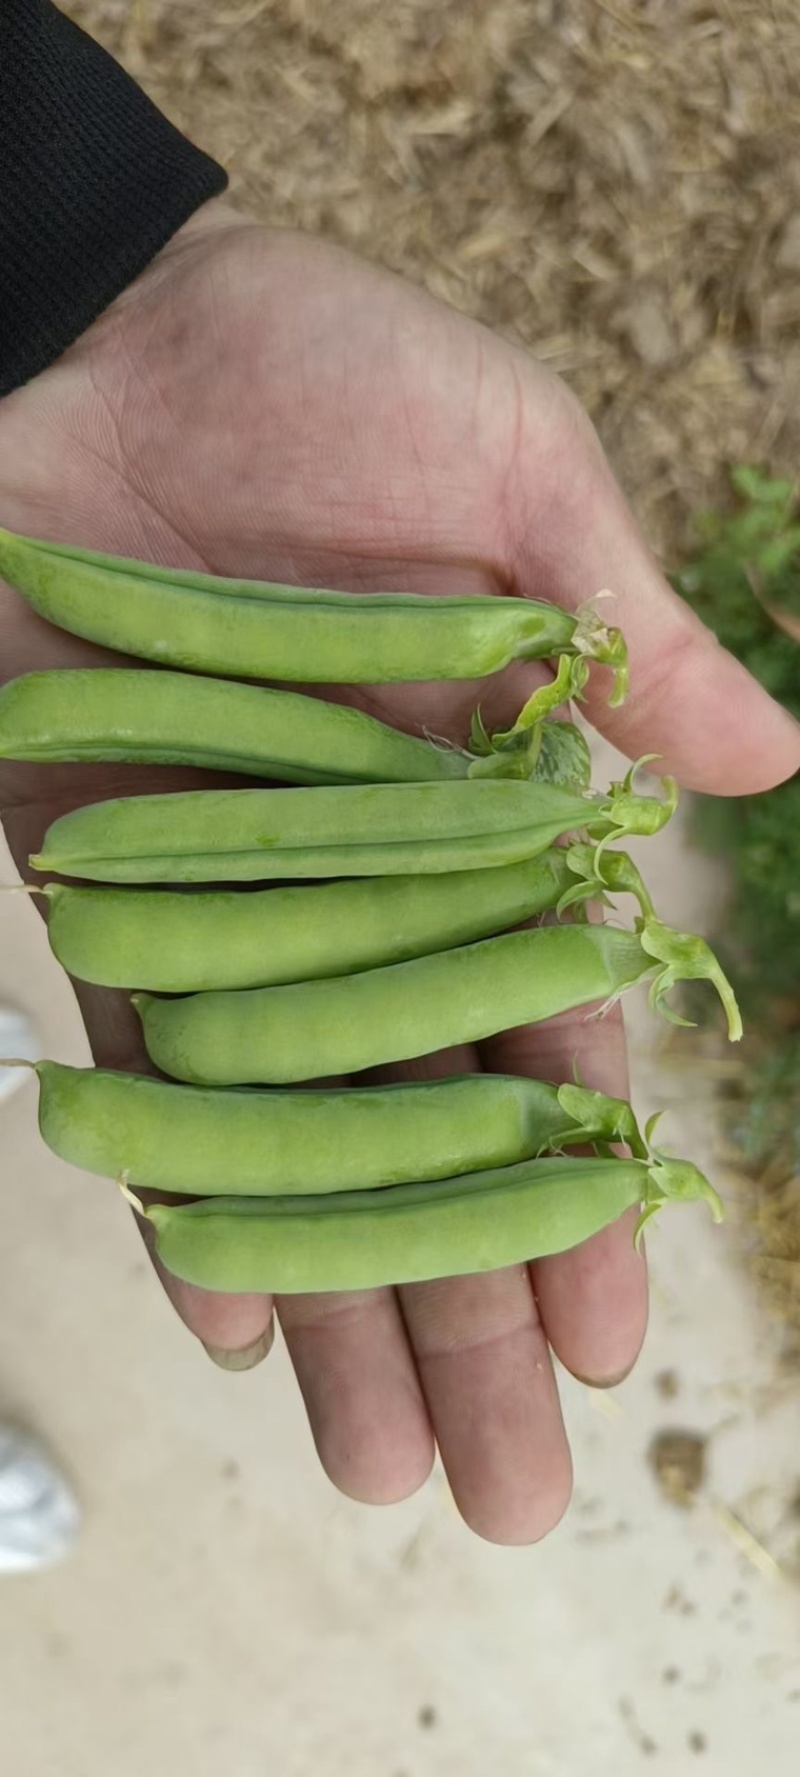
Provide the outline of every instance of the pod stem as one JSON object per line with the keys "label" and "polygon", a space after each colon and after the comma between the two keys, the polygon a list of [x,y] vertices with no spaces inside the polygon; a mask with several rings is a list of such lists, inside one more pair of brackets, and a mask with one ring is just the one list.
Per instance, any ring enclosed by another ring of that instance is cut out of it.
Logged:
{"label": "pod stem", "polygon": [[10,1069],[17,1068],[22,1068],[37,1073],[39,1064],[25,1058],[4,1057],[0,1059],[0,1068]]}
{"label": "pod stem", "polygon": [[36,895],[47,896],[49,891],[49,885],[44,886],[32,884],[21,883],[0,884],[0,893]]}

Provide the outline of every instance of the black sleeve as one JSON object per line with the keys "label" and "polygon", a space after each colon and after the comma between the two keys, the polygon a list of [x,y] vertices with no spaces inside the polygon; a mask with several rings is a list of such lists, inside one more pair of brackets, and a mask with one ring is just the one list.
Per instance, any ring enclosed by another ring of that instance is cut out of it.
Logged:
{"label": "black sleeve", "polygon": [[132,281],[198,207],[226,188],[223,169],[186,141],[105,51],[47,0],[0,0],[0,397],[50,365]]}

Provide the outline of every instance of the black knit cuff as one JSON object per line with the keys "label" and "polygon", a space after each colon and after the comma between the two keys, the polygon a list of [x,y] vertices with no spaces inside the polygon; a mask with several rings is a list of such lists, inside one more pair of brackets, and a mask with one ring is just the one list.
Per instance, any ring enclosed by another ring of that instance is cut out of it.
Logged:
{"label": "black knit cuff", "polygon": [[197,208],[227,187],[226,173],[180,134],[105,51],[46,0],[0,0],[0,397],[53,363],[134,279]]}

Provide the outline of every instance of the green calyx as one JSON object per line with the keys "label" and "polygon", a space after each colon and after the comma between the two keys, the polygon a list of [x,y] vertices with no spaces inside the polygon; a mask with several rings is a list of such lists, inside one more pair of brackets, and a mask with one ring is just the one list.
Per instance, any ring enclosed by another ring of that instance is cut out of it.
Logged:
{"label": "green calyx", "polygon": [[560,918],[568,910],[572,910],[574,918],[585,919],[587,902],[593,901],[604,906],[611,906],[610,894],[629,893],[637,899],[642,916],[646,919],[655,918],[655,908],[639,870],[627,853],[608,851],[600,852],[600,848],[585,842],[577,842],[566,848],[565,857],[568,868],[576,878],[576,883],[564,892],[557,903],[556,911]]}
{"label": "green calyx", "polygon": [[591,1142],[599,1149],[605,1149],[611,1143],[624,1143],[636,1159],[649,1160],[649,1148],[639,1129],[633,1110],[626,1101],[613,1098],[599,1091],[591,1090],[577,1084],[565,1083],[558,1088],[558,1104],[571,1121],[561,1137],[557,1137],[552,1145],[557,1148],[561,1141],[574,1144],[576,1139],[574,1124],[579,1125],[586,1143]]}
{"label": "green calyx", "polygon": [[498,776],[549,782],[583,788],[589,787],[591,764],[587,743],[573,723],[547,720],[557,708],[572,701],[582,701],[591,660],[612,667],[615,679],[609,705],[616,708],[624,701],[628,686],[628,655],[622,632],[603,623],[590,602],[579,610],[570,642],[560,653],[555,677],[536,691],[525,704],[511,728],[488,733],[479,708],[473,714],[470,743],[473,759],[468,771],[470,777]]}
{"label": "green calyx", "polygon": [[[650,1147],[642,1209],[634,1233],[634,1245],[639,1249],[644,1229],[666,1202],[706,1201],[715,1222],[720,1223],[725,1215],[721,1199],[712,1185],[692,1162],[670,1156],[662,1150]],[[660,1117],[659,1113],[649,1119],[645,1127],[645,1138],[649,1146],[654,1129]]]}
{"label": "green calyx", "polygon": [[[564,1084],[558,1090],[558,1103],[571,1121],[570,1144],[576,1141],[575,1124],[579,1125],[585,1141],[593,1143],[597,1154],[612,1158],[611,1143],[625,1143],[634,1159],[642,1162],[644,1186],[640,1214],[634,1233],[634,1241],[638,1251],[644,1227],[667,1202],[706,1201],[716,1222],[723,1220],[723,1206],[717,1191],[693,1163],[673,1156],[652,1145],[652,1138],[662,1113],[649,1117],[642,1134],[630,1104],[577,1084]],[[558,1137],[551,1146],[558,1147]]]}
{"label": "green calyx", "polygon": [[[646,968],[637,978],[641,981],[650,980],[649,1003],[652,1010],[663,1015],[671,1023],[688,1028],[693,1028],[693,1022],[676,1013],[666,1002],[666,996],[676,986],[689,980],[708,980],[716,989],[726,1014],[729,1040],[738,1041],[743,1033],[740,1011],[731,985],[709,945],[698,936],[673,930],[654,917],[636,918],[634,929],[645,955],[664,966],[655,971]],[[603,1015],[620,1000],[626,988],[622,987],[614,991],[593,1016]]]}
{"label": "green calyx", "polygon": [[[589,789],[591,774],[591,758],[588,745],[579,729],[571,721],[550,720],[543,721],[499,747],[495,747],[496,736],[486,737],[489,749],[487,754],[473,758],[467,772],[469,778],[484,777],[520,779],[530,782],[545,782],[580,792]],[[473,721],[472,741],[474,749],[480,734],[478,713]]]}
{"label": "green calyx", "polygon": [[[627,647],[621,630],[606,625],[598,615],[592,599],[579,609],[571,646],[579,657],[608,666],[613,670],[614,680],[609,702],[610,707],[617,708],[623,703],[627,694],[629,681],[629,664]],[[594,596],[600,599],[608,594],[600,593]]]}
{"label": "green calyx", "polygon": [[692,980],[708,980],[716,988],[726,1014],[729,1040],[738,1042],[743,1034],[741,1016],[733,989],[709,945],[701,937],[675,931],[654,918],[637,921],[636,927],[644,952],[663,966],[651,982],[648,999],[653,1010],[662,1012],[671,1022],[681,1026],[691,1027],[692,1022],[675,1013],[666,1003],[666,996],[677,983]]}
{"label": "green calyx", "polygon": [[591,768],[589,748],[582,734],[572,722],[551,720],[552,711],[572,700],[580,700],[588,675],[588,666],[584,659],[565,654],[560,658],[556,676],[531,695],[511,728],[488,733],[479,708],[473,713],[470,744],[473,757],[467,775],[471,777],[500,777],[549,782],[584,789],[589,787]]}
{"label": "green calyx", "polygon": [[644,1228],[667,1202],[705,1201],[715,1222],[722,1222],[724,1211],[720,1196],[701,1171],[691,1162],[671,1155],[666,1151],[652,1145],[653,1135],[663,1113],[657,1112],[648,1119],[642,1134],[630,1105],[577,1085],[563,1085],[558,1092],[559,1103],[574,1120],[579,1121],[598,1151],[610,1154],[609,1143],[624,1142],[635,1159],[643,1163],[644,1186],[641,1211],[634,1233],[634,1243],[638,1251]]}
{"label": "green calyx", "polygon": [[660,780],[664,798],[642,795],[635,788],[637,775],[659,755],[646,755],[633,763],[623,781],[611,783],[608,796],[596,815],[592,815],[592,826],[602,816],[608,821],[608,830],[602,837],[595,853],[595,864],[598,869],[605,848],[616,840],[636,836],[651,836],[659,832],[669,821],[677,808],[679,795],[677,781],[671,777],[665,777]]}

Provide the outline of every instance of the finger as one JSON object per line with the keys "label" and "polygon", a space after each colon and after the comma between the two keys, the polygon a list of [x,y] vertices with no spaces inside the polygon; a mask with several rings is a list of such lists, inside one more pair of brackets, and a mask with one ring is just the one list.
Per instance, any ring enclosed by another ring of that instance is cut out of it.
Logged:
{"label": "finger", "polygon": [[[268,1295],[227,1295],[195,1287],[169,1273],[156,1256],[152,1223],[131,1211],[152,1264],[169,1300],[184,1324],[205,1347],[209,1356],[223,1369],[247,1370],[262,1361],[271,1348],[274,1336],[272,1300]],[[101,989],[82,982],[73,982],[96,1063],[126,1073],[155,1073],[142,1044],[140,1023],[126,993]]]}
{"label": "finger", "polygon": [[608,673],[595,670],[586,703],[592,722],[631,758],[658,751],[665,766],[686,787],[723,795],[742,795],[769,788],[800,770],[800,725],[756,683],[740,663],[721,646],[668,583],[640,535],[588,419],[569,394],[552,411],[548,453],[544,458],[534,418],[541,393],[536,367],[525,370],[532,415],[517,456],[504,507],[508,548],[520,590],[530,596],[550,598],[573,610],[601,588],[610,588],[616,596],[599,610],[625,633],[631,660],[630,695],[621,710],[607,708]]}
{"label": "finger", "polygon": [[647,1275],[644,1251],[637,1251],[633,1242],[639,1212],[634,1209],[571,1251],[540,1260],[532,1267],[534,1287],[550,1343],[564,1367],[580,1380],[594,1387],[611,1388],[623,1380],[634,1367],[646,1335],[648,1310]]}
{"label": "finger", "polygon": [[[534,1542],[555,1525],[567,1505],[571,1484],[570,1460],[549,1353],[526,1268],[520,1267],[487,1276],[447,1279],[400,1289],[399,1298],[434,1433],[457,1506],[471,1528],[491,1541],[510,1544]],[[386,1079],[424,1079],[477,1070],[480,1064],[476,1045],[465,1045],[373,1072]]]}
{"label": "finger", "polygon": [[370,1292],[278,1297],[276,1308],[303,1399],[320,1461],[331,1482],[344,1494],[365,1504],[387,1504],[414,1494],[429,1476],[434,1456],[433,1432],[395,1294],[389,1289]]}
{"label": "finger", "polygon": [[399,1296],[441,1456],[457,1506],[470,1528],[489,1541],[508,1545],[535,1542],[555,1526],[567,1506],[571,1488],[571,1464],[547,1342],[538,1314],[527,1268],[522,1266],[477,1277],[451,1278],[402,1288]]}
{"label": "finger", "polygon": [[[242,1371],[255,1367],[268,1355],[273,1345],[275,1328],[272,1294],[228,1294],[196,1287],[171,1274],[160,1261],[155,1250],[155,1234],[151,1223],[136,1214],[135,1220],[153,1266],[172,1305],[188,1329],[202,1342],[209,1357],[220,1367],[229,1371]],[[149,1067],[146,1055],[136,1046],[126,1062],[118,1060],[115,1065],[128,1067],[128,1071],[157,1071]],[[142,1194],[151,1201],[156,1194],[160,1201],[182,1202],[181,1196],[162,1192]],[[95,1012],[88,1013],[82,998],[82,1006],[87,1029],[98,1030]],[[315,1083],[322,1086],[343,1084],[342,1076]],[[112,1019],[112,1033],[115,1041],[120,1042],[118,1022]]]}
{"label": "finger", "polygon": [[[647,1285],[644,1259],[634,1248],[635,1211],[570,1251],[535,1261],[531,1269],[542,1322],[553,1350],[568,1370],[595,1385],[609,1385],[629,1372],[641,1348],[647,1325]],[[592,1008],[583,1007],[543,1024],[505,1033],[480,1047],[484,1063],[493,1070],[514,1072],[558,1082],[573,1079],[576,1065],[583,1084],[625,1098],[628,1093],[623,1021],[619,1006],[600,1016],[591,1016]]]}
{"label": "finger", "polygon": [[0,684],[23,673],[42,670],[96,666],[116,667],[136,663],[132,658],[99,646],[58,628],[40,616],[15,592],[0,579],[0,633],[3,637],[3,650],[0,662]]}
{"label": "finger", "polygon": [[274,1343],[274,1317],[271,1297],[253,1294],[227,1295],[199,1288],[175,1277],[165,1269],[154,1252],[150,1251],[151,1261],[171,1304],[186,1327],[204,1346],[207,1354],[219,1367],[231,1371],[244,1371],[255,1367],[267,1357]]}
{"label": "finger", "polygon": [[401,1082],[422,1082],[480,1071],[480,1063],[476,1046],[472,1044],[461,1044],[444,1050],[394,1063],[385,1064],[363,1071],[357,1078],[366,1085],[394,1084]]}
{"label": "finger", "polygon": [[[275,1330],[270,1296],[228,1296],[195,1288],[169,1274],[155,1257],[151,1225],[135,1214],[133,1219],[170,1302],[189,1330],[204,1344],[210,1356],[224,1368],[246,1369],[263,1360],[271,1346]],[[129,1073],[154,1073],[142,1042],[141,1025],[126,992],[104,989],[73,979],[73,986],[97,1065]],[[53,805],[48,801],[26,801],[8,811],[5,824],[7,836],[24,875],[31,876],[25,865],[28,852],[36,847],[49,820],[64,809],[64,799]],[[46,906],[36,898],[36,903],[43,912]]]}
{"label": "finger", "polygon": [[[322,1464],[334,1484],[347,1495],[373,1504],[406,1497],[424,1483],[433,1461],[434,1442],[430,1419],[395,1293],[385,1290],[364,1294],[280,1298],[278,1312]],[[419,1081],[476,1070],[476,1052],[470,1044],[438,1053],[364,1071],[359,1077],[364,1085]]]}

